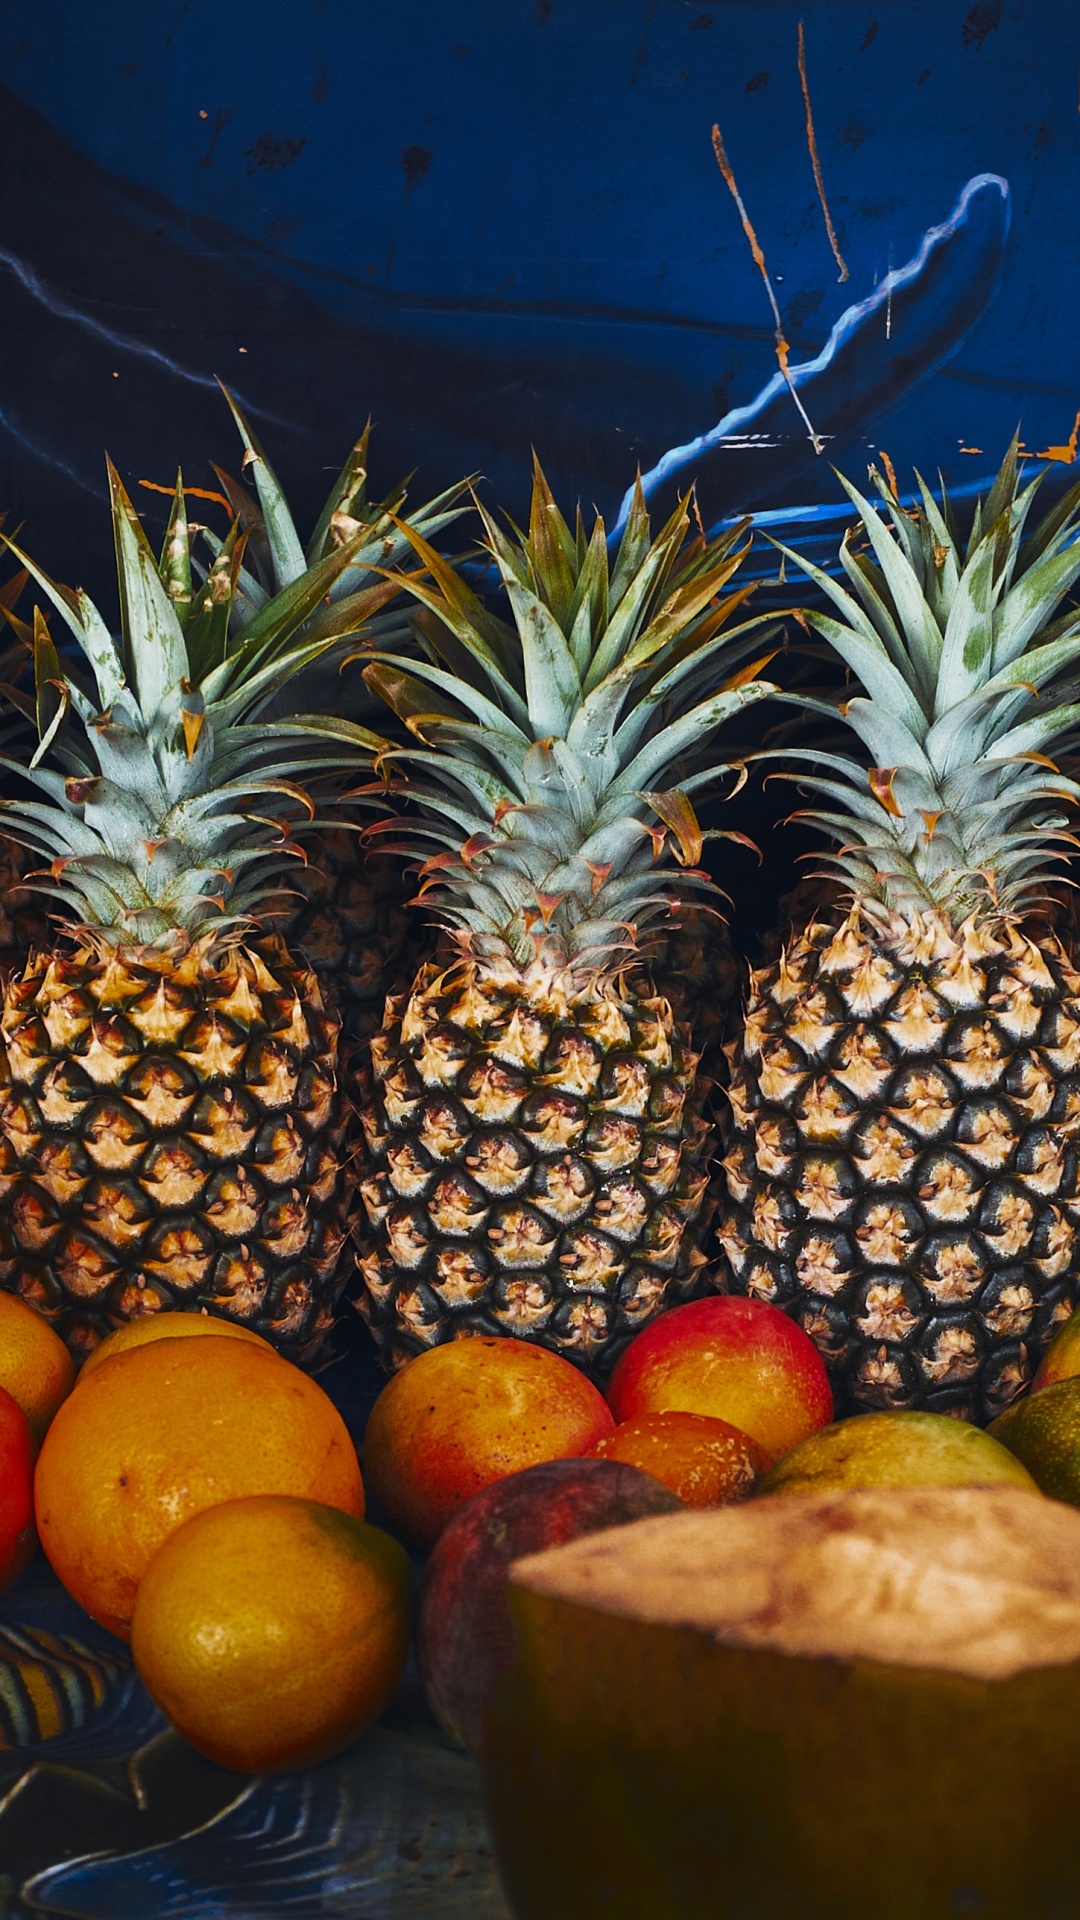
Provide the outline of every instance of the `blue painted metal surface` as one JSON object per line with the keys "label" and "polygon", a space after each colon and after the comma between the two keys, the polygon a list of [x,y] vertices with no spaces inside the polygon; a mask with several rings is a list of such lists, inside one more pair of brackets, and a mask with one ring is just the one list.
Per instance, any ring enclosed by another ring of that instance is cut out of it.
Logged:
{"label": "blue painted metal surface", "polygon": [[[960,486],[984,477],[1019,418],[1030,449],[1067,444],[1080,389],[1066,183],[1077,163],[1080,18],[1054,0],[807,0],[405,0],[393,9],[356,9],[350,0],[267,0],[257,14],[212,0],[118,0],[103,12],[65,0],[9,0],[0,44],[9,98],[0,125],[8,190],[0,210],[0,412],[7,427],[0,494],[41,529],[57,509],[93,569],[92,503],[104,440],[134,480],[180,451],[189,464],[228,444],[211,386],[218,372],[279,425],[279,462],[311,490],[369,409],[386,478],[411,466],[429,488],[476,467],[506,504],[520,507],[531,441],[559,486],[615,513],[636,466],[699,479],[710,514],[835,500],[829,457],[857,473],[883,440],[900,472],[916,458]],[[765,254],[794,364],[814,365],[832,334],[844,347],[799,386],[828,458],[818,454],[777,374],[769,306],[709,140],[717,121]],[[849,278],[840,284],[808,154],[795,42],[800,17],[824,184]]]}

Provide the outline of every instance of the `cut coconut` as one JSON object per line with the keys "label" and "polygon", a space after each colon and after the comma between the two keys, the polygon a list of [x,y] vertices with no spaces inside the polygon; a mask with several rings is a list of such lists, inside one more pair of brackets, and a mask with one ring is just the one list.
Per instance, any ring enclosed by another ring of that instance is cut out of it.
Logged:
{"label": "cut coconut", "polygon": [[640,1522],[614,1536],[602,1533],[516,1562],[511,1579],[529,1591],[645,1623],[691,1628],[727,1645],[763,1648],[794,1655],[850,1660],[859,1657],[915,1667],[935,1667],[985,1680],[1004,1679],[1027,1668],[1080,1661],[1080,1514],[1019,1489],[865,1490],[756,1503]]}
{"label": "cut coconut", "polygon": [[1080,1851],[1072,1799],[1080,1767],[1080,1514],[1020,1489],[855,1490],[647,1520],[518,1561],[511,1572],[517,1653],[487,1721],[483,1755],[495,1844],[515,1920],[947,1920],[969,1911],[990,1920],[1073,1920],[1080,1911]]}

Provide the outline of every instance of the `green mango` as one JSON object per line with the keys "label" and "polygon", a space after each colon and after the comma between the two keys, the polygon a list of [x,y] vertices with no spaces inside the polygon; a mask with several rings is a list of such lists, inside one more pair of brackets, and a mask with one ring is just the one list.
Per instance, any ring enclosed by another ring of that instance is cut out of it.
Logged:
{"label": "green mango", "polygon": [[920,1411],[896,1411],[855,1416],[813,1433],[782,1457],[761,1482],[757,1493],[823,1493],[844,1488],[1015,1485],[1035,1491],[1035,1481],[1021,1462],[983,1430],[948,1416]]}
{"label": "green mango", "polygon": [[1044,1495],[1080,1507],[1080,1377],[1071,1376],[1044,1387],[1017,1402],[991,1424],[988,1433],[1025,1465]]}

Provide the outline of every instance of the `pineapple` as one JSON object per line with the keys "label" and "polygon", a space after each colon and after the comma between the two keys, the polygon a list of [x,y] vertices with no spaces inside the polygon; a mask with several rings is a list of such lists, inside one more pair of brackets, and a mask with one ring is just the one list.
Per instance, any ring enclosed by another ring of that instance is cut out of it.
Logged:
{"label": "pineapple", "polygon": [[[233,626],[239,632],[272,593],[279,592],[303,569],[329,560],[346,540],[354,544],[353,558],[329,589],[330,613],[358,591],[366,591],[371,607],[361,643],[365,649],[416,651],[407,618],[386,604],[400,593],[400,581],[385,576],[411,555],[402,519],[407,490],[401,485],[380,503],[368,500],[367,481],[370,424],[356,442],[304,547],[278,479],[237,405],[225,394],[244,443],[244,470],[253,472],[257,497],[219,468],[215,470],[248,541],[234,601]],[[287,889],[261,909],[293,951],[300,952],[335,999],[343,1020],[343,1041],[350,1051],[378,1030],[388,985],[408,983],[431,948],[408,909],[400,864],[367,851],[350,825],[329,826],[308,843],[308,864],[289,875]],[[342,675],[356,648],[354,626],[347,618],[341,638],[271,705],[269,712],[293,712],[297,705],[364,718],[374,704],[359,674]],[[410,515],[408,523],[429,541],[460,516],[464,482],[445,491]],[[212,552],[221,544],[204,528]]]}
{"label": "pineapple", "polygon": [[288,877],[288,890],[264,911],[292,950],[303,956],[338,1009],[343,1021],[342,1043],[350,1054],[379,1029],[387,991],[409,981],[433,944],[407,906],[408,889],[399,862],[367,852],[354,826],[324,826],[309,853],[308,864]]}
{"label": "pineapple", "polygon": [[410,537],[432,580],[412,579],[409,590],[425,604],[429,658],[410,664],[383,655],[364,674],[416,737],[416,745],[384,756],[383,767],[399,769],[415,815],[396,850],[420,858],[421,889],[457,950],[447,964],[425,965],[409,992],[391,1000],[371,1048],[371,1091],[362,1114],[368,1150],[359,1185],[370,1229],[360,1260],[363,1313],[391,1366],[459,1335],[507,1334],[538,1342],[602,1373],[637,1329],[699,1281],[710,1134],[700,1114],[694,1055],[666,1000],[642,977],[649,937],[681,899],[716,890],[698,865],[703,840],[689,795],[715,784],[723,770],[709,752],[719,724],[773,690],[749,666],[716,691],[719,663],[745,654],[762,620],[724,629],[747,591],[725,591],[746,547],[739,528],[711,541],[694,534],[683,501],[653,543],[641,490],[611,566],[602,522],[570,532],[536,469],[528,535],[505,536],[484,513],[488,547],[511,602],[514,629],[486,611],[464,582],[415,532]]}
{"label": "pineapple", "polygon": [[728,1070],[725,1048],[739,1018],[743,964],[732,946],[727,928],[716,913],[692,902],[684,905],[672,925],[656,930],[648,956],[648,971],[655,985],[669,1003],[676,1021],[687,1029],[698,1058],[698,1082],[708,1081],[703,1108],[712,1125],[718,1117],[718,1103]]}
{"label": "pineapple", "polygon": [[840,557],[851,591],[791,553],[840,612],[805,614],[862,686],[838,709],[863,753],[801,752],[817,770],[792,776],[826,797],[827,810],[808,816],[839,846],[826,863],[841,887],[842,911],[813,916],[753,978],[743,1036],[732,1049],[726,1207],[719,1230],[733,1288],[784,1308],[812,1335],[830,1368],[842,1410],[927,1408],[983,1422],[1002,1410],[1031,1379],[1041,1353],[1076,1299],[1080,1213],[1080,976],[1046,920],[1046,882],[1080,787],[1046,756],[1069,741],[1080,717],[1075,691],[1080,615],[1061,603],[1080,574],[1080,488],[1027,532],[1038,481],[1021,485],[1014,445],[964,544],[946,498],[936,501],[920,479],[920,508],[905,512],[892,487],[872,473],[888,519],[847,483],[869,550],[843,543]]}
{"label": "pineapple", "polygon": [[115,471],[109,469],[122,613],[119,645],[86,595],[58,586],[20,554],[91,664],[91,690],[60,661],[39,608],[34,619],[36,700],[24,707],[41,736],[34,754],[2,762],[38,792],[36,799],[0,801],[0,821],[43,865],[42,884],[69,922],[68,937],[33,955],[6,987],[0,1024],[5,1090],[0,1113],[0,1283],[38,1307],[79,1354],[130,1317],[176,1308],[208,1311],[256,1329],[297,1360],[314,1352],[331,1319],[353,1206],[345,1107],[337,1082],[337,1023],[311,970],[260,929],[260,902],[297,858],[314,806],[300,780],[339,778],[343,749],[317,719],[267,722],[262,711],[286,681],[361,620],[369,601],[361,592],[325,611],[325,598],[359,549],[358,535],[266,600],[235,641],[228,625],[245,539],[234,525],[202,587],[193,584],[185,496],[178,482],[160,567]]}

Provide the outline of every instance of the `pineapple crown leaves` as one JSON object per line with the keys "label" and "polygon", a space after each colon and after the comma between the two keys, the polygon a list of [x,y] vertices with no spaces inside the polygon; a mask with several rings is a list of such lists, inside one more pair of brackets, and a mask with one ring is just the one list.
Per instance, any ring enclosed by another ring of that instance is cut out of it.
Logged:
{"label": "pineapple crown leaves", "polygon": [[810,761],[818,772],[789,775],[836,806],[802,815],[839,843],[831,866],[861,900],[876,900],[903,918],[935,908],[956,925],[974,913],[1020,913],[1049,875],[1049,864],[1069,842],[1069,809],[1080,797],[1080,786],[1047,755],[1067,751],[1080,725],[1080,609],[1064,603],[1080,576],[1080,485],[1072,487],[1030,533],[1027,526],[1042,474],[1024,485],[1014,439],[988,496],[977,503],[968,540],[962,541],[944,486],[936,499],[918,474],[919,506],[903,508],[892,484],[870,469],[885,515],[840,475],[858,515],[855,531],[866,539],[860,552],[847,533],[839,551],[846,587],[787,547],[779,548],[827,595],[840,617],[807,608],[800,615],[844,662],[863,690],[839,703],[790,690],[784,699],[842,720],[864,747],[865,761],[822,750],[784,750],[784,758]]}
{"label": "pineapple crown leaves", "polygon": [[39,607],[33,623],[34,698],[6,687],[8,702],[32,727],[38,742],[22,759],[0,754],[0,764],[21,776],[38,797],[0,802],[5,829],[47,862],[41,885],[80,925],[120,944],[137,945],[232,931],[248,922],[272,879],[303,853],[297,837],[311,830],[315,809],[306,787],[339,779],[361,751],[379,752],[382,741],[353,726],[348,742],[316,716],[276,723],[263,717],[268,703],[284,684],[334,642],[305,633],[305,624],[355,554],[361,535],[293,579],[234,637],[228,620],[244,535],[232,528],[226,557],[197,590],[192,586],[191,537],[182,482],[178,480],[160,561],[155,560],[140,521],[111,462],[109,472],[120,603],[119,641],[85,593],[59,586],[9,540],[5,542],[66,623],[92,670],[88,686],[60,656]]}
{"label": "pineapple crown leaves", "polygon": [[[381,610],[401,592],[401,580],[387,572],[402,567],[412,551],[402,525],[408,482],[400,483],[384,501],[370,501],[367,490],[370,420],[355,443],[321,511],[306,548],[298,532],[283,489],[260,444],[232,395],[221,386],[244,446],[242,471],[254,477],[255,495],[220,468],[214,467],[244,544],[231,605],[231,624],[238,630],[256,618],[268,600],[348,546],[351,558],[331,582],[318,612],[311,617],[305,636],[343,641],[363,627],[367,645],[405,646],[412,640],[408,623],[400,612],[386,614]],[[448,488],[410,514],[410,522],[429,541],[467,511],[467,479]],[[200,529],[216,566],[225,544],[209,528]]]}
{"label": "pineapple crown leaves", "polygon": [[540,947],[558,962],[594,969],[625,950],[691,890],[717,891],[699,865],[704,839],[689,796],[716,785],[733,768],[711,751],[720,724],[775,690],[755,677],[763,661],[729,672],[760,640],[766,617],[729,624],[750,589],[727,590],[748,545],[745,524],[712,539],[692,530],[688,500],[682,501],[654,540],[640,487],[613,559],[600,517],[587,533],[580,512],[571,530],[535,462],[529,527],[504,533],[478,501],[489,553],[498,568],[515,624],[498,618],[414,528],[404,529],[425,570],[405,582],[423,609],[417,621],[424,657],[407,662],[377,652],[363,674],[418,742],[383,756],[415,809],[395,850],[420,860],[421,895],[445,924],[526,966]]}

